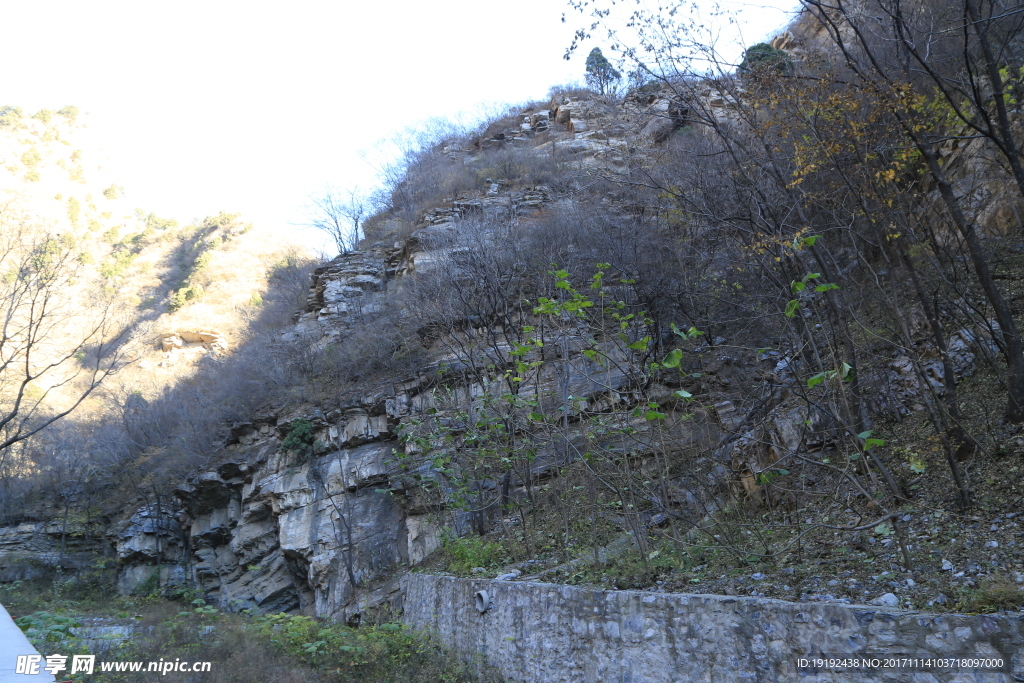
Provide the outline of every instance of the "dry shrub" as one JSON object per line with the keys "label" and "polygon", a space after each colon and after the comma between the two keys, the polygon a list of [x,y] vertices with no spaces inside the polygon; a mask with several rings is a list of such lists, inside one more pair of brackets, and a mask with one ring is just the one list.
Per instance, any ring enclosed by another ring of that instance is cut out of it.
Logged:
{"label": "dry shrub", "polygon": [[1015,610],[1024,604],[1024,592],[1014,580],[1003,575],[995,575],[982,581],[978,590],[972,597],[969,603],[969,609],[973,611],[986,612],[1000,610]]}
{"label": "dry shrub", "polygon": [[[287,353],[286,361],[293,372],[292,379],[297,380],[310,389],[313,395],[322,399],[338,396],[352,390],[369,391],[373,385],[396,377],[405,378],[415,375],[427,358],[420,341],[401,314],[399,305],[380,305],[380,312],[361,315],[351,322],[351,326],[340,338],[315,333],[302,338],[282,350]],[[373,299],[369,297],[364,307],[373,308]]]}
{"label": "dry shrub", "polygon": [[574,100],[583,99],[589,99],[597,94],[585,86],[575,83],[571,83],[553,86],[549,90],[549,99],[553,102],[560,102],[566,99]]}
{"label": "dry shrub", "polygon": [[473,164],[476,177],[481,184],[489,178],[506,183],[511,187],[543,185],[553,186],[562,184],[567,175],[565,160],[561,155],[537,153],[531,148],[506,147],[490,149],[483,152]]}
{"label": "dry shrub", "polygon": [[506,133],[511,130],[518,130],[523,118],[523,110],[534,109],[544,106],[538,103],[520,105],[510,106],[491,117],[479,127],[474,137],[480,140],[491,139],[500,134]]}

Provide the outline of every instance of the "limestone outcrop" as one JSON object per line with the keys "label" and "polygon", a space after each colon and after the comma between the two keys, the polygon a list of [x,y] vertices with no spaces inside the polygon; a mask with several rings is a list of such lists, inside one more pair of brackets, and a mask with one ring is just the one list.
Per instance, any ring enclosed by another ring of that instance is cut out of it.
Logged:
{"label": "limestone outcrop", "polygon": [[230,348],[227,340],[219,333],[212,331],[188,331],[184,330],[164,333],[159,336],[158,347],[166,354],[185,349],[200,349],[217,353],[224,353]]}
{"label": "limestone outcrop", "polygon": [[70,570],[89,567],[97,557],[110,554],[110,547],[100,535],[91,534],[85,525],[75,521],[65,524],[59,519],[44,521],[29,521],[0,528],[0,582],[5,582],[43,577],[59,566]]}

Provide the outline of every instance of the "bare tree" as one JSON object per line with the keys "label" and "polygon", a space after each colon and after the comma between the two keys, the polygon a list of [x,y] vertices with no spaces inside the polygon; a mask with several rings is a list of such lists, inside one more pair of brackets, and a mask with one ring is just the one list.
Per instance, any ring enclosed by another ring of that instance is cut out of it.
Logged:
{"label": "bare tree", "polygon": [[90,292],[88,276],[72,248],[72,241],[47,233],[14,214],[9,206],[0,209],[0,341],[0,466],[7,458],[15,445],[28,439],[71,413],[111,374],[125,363],[130,327],[118,319],[112,301],[100,293]]}
{"label": "bare tree", "polygon": [[324,232],[333,240],[339,252],[343,254],[357,250],[360,239],[362,221],[369,213],[370,206],[366,197],[356,188],[343,191],[326,187],[321,193],[312,197],[308,213],[308,225]]}
{"label": "bare tree", "polygon": [[[955,190],[955,179],[944,163],[940,147],[946,140],[977,138],[986,142],[1004,159],[1019,191],[1024,194],[1024,167],[1007,110],[1016,86],[1007,65],[1016,67],[1017,37],[1020,32],[1019,7],[1014,3],[950,0],[931,8],[935,14],[923,22],[918,15],[928,6],[902,0],[877,0],[861,8],[841,0],[833,4],[812,0],[803,1],[865,90],[876,93],[894,115],[910,143],[919,151],[950,218],[963,239],[978,281],[999,326],[1001,348],[1008,367],[1006,421],[1024,423],[1024,338],[1015,320],[1008,298],[998,285],[986,249],[969,208]],[[930,110],[909,104],[907,94],[915,79],[923,81],[920,91],[935,91],[938,103]],[[944,116],[933,115],[941,106]]]}

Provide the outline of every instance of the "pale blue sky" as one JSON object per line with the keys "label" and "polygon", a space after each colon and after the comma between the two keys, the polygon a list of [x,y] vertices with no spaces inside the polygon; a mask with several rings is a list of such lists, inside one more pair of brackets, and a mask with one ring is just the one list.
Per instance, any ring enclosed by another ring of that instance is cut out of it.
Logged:
{"label": "pale blue sky", "polygon": [[[179,0],[171,4],[131,0],[52,0],[48,3],[0,0],[4,20],[0,27],[6,62],[0,103],[21,106],[27,111],[73,104],[86,113],[91,149],[101,148],[131,204],[184,221],[225,210],[242,213],[248,221],[293,231],[309,194],[326,184],[372,186],[373,172],[358,155],[379,140],[426,119],[480,111],[490,105],[544,98],[550,86],[580,79],[589,43],[568,63],[562,57],[579,20],[561,0],[471,0],[326,2],[306,0],[272,3],[229,0]],[[732,2],[744,8],[743,43],[756,42],[785,24],[786,13],[772,7],[794,8],[797,0],[768,0],[756,4]]]}

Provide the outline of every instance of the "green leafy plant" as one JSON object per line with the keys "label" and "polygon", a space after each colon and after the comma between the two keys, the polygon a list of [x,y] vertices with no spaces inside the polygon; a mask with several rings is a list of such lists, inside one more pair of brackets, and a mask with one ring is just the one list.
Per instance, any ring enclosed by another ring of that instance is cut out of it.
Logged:
{"label": "green leafy plant", "polygon": [[312,664],[327,662],[341,673],[352,675],[359,673],[372,674],[378,671],[390,671],[392,675],[405,671],[410,663],[429,650],[424,648],[425,642],[422,637],[400,624],[392,623],[364,626],[357,629],[338,624],[325,624],[310,617],[282,613],[255,618],[254,630],[270,639],[271,644],[294,657]]}
{"label": "green leafy plant", "polygon": [[168,310],[175,311],[180,309],[190,302],[202,297],[204,293],[204,288],[198,284],[191,284],[177,290],[172,294],[168,303]]}
{"label": "green leafy plant", "polygon": [[779,477],[787,475],[790,473],[788,470],[780,468],[773,470],[765,470],[756,474],[755,479],[756,483],[761,486],[765,486],[769,484],[774,480]]}
{"label": "green leafy plant", "polygon": [[288,432],[281,443],[282,450],[289,451],[293,451],[303,456],[309,455],[312,451],[314,442],[313,425],[308,420],[302,419],[298,419],[293,421]]}
{"label": "green leafy plant", "polygon": [[81,625],[77,619],[47,611],[39,611],[19,618],[14,621],[22,630],[34,645],[40,646],[44,643],[61,641],[74,636],[72,629]]}
{"label": "green leafy plant", "polygon": [[494,542],[487,542],[478,536],[468,536],[464,537],[447,537],[442,545],[448,559],[447,570],[457,574],[468,574],[475,568],[480,567],[487,568],[497,566],[506,562],[510,559],[506,551],[501,544]]}
{"label": "green leafy plant", "polygon": [[160,589],[160,574],[158,569],[154,568],[146,577],[146,578],[135,587],[134,594],[144,596],[151,596],[157,594]]}
{"label": "green leafy plant", "polygon": [[887,522],[883,523],[878,525],[874,529],[874,533],[880,536],[886,537],[894,535],[894,529],[892,525]]}

